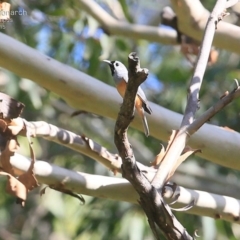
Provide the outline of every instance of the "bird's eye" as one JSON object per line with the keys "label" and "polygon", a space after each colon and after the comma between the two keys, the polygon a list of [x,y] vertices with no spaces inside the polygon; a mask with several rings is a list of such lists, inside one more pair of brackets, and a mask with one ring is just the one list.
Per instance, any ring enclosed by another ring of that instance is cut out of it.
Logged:
{"label": "bird's eye", "polygon": [[119,65],[117,62],[116,64],[117,68]]}

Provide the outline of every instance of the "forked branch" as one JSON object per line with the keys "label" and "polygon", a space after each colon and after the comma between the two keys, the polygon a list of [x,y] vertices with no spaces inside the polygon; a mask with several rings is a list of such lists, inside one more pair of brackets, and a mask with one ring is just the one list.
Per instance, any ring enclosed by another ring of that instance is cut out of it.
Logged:
{"label": "forked branch", "polygon": [[123,102],[116,122],[114,139],[123,163],[122,168],[123,176],[130,181],[132,185],[139,195],[139,203],[142,207],[148,218],[149,224],[157,240],[160,239],[158,231],[160,230],[163,232],[167,239],[178,239],[187,240],[192,238],[181,224],[177,220],[164,200],[161,192],[154,188],[137,166],[136,163],[135,157],[127,136],[127,129],[134,116],[134,104],[138,88],[143,81],[147,78],[148,72],[146,69],[141,69],[139,59],[136,55],[136,53],[131,53],[129,56],[129,80]]}
{"label": "forked branch", "polygon": [[205,30],[202,43],[200,49],[193,75],[190,85],[188,93],[188,99],[187,104],[181,125],[180,129],[176,133],[173,138],[169,143],[167,150],[161,160],[161,163],[152,183],[157,189],[162,189],[164,185],[168,179],[173,173],[179,165],[179,159],[185,147],[187,142],[194,131],[188,129],[191,124],[194,120],[196,111],[199,107],[199,92],[202,84],[203,78],[207,64],[210,51],[215,31],[217,29],[217,25],[220,20],[223,20],[219,17],[225,13],[226,0],[218,0],[212,12],[209,17]]}

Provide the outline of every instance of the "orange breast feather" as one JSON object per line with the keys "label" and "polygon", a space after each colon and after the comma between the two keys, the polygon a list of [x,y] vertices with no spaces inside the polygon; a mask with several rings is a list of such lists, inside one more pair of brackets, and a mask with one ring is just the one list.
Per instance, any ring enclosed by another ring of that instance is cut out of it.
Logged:
{"label": "orange breast feather", "polygon": [[122,97],[124,97],[126,89],[127,84],[126,83],[123,79],[117,86],[117,89],[119,93]]}
{"label": "orange breast feather", "polygon": [[[135,106],[137,110],[137,111],[141,117],[143,114],[142,104],[142,100],[137,94],[135,101]],[[117,89],[119,93],[122,97],[124,97],[126,89],[127,84],[126,83],[124,80],[122,81],[117,85]]]}

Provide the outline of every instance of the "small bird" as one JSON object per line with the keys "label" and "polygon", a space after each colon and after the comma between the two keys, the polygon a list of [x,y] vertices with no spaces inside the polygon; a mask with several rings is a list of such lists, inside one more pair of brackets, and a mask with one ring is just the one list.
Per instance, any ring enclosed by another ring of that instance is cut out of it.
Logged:
{"label": "small bird", "polygon": [[[118,61],[114,61],[104,60],[103,61],[109,64],[114,81],[115,81],[116,87],[119,93],[122,97],[124,97],[127,85],[128,79],[128,71],[124,64]],[[142,120],[145,134],[148,138],[149,134],[149,129],[145,113],[146,112],[151,115],[152,111],[149,105],[146,97],[141,87],[139,86],[135,101],[135,107],[138,113]]]}

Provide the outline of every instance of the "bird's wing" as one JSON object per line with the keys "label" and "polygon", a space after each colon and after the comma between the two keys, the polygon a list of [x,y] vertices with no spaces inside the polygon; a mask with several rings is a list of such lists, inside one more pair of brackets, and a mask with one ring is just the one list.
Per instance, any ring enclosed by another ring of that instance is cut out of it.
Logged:
{"label": "bird's wing", "polygon": [[145,95],[145,94],[140,86],[139,85],[137,95],[141,98],[144,103],[147,103],[147,99]]}
{"label": "bird's wing", "polygon": [[150,114],[151,114],[152,111],[149,105],[148,104],[147,98],[146,98],[145,94],[140,86],[139,86],[137,94],[142,100],[143,102],[143,107],[146,112]]}

